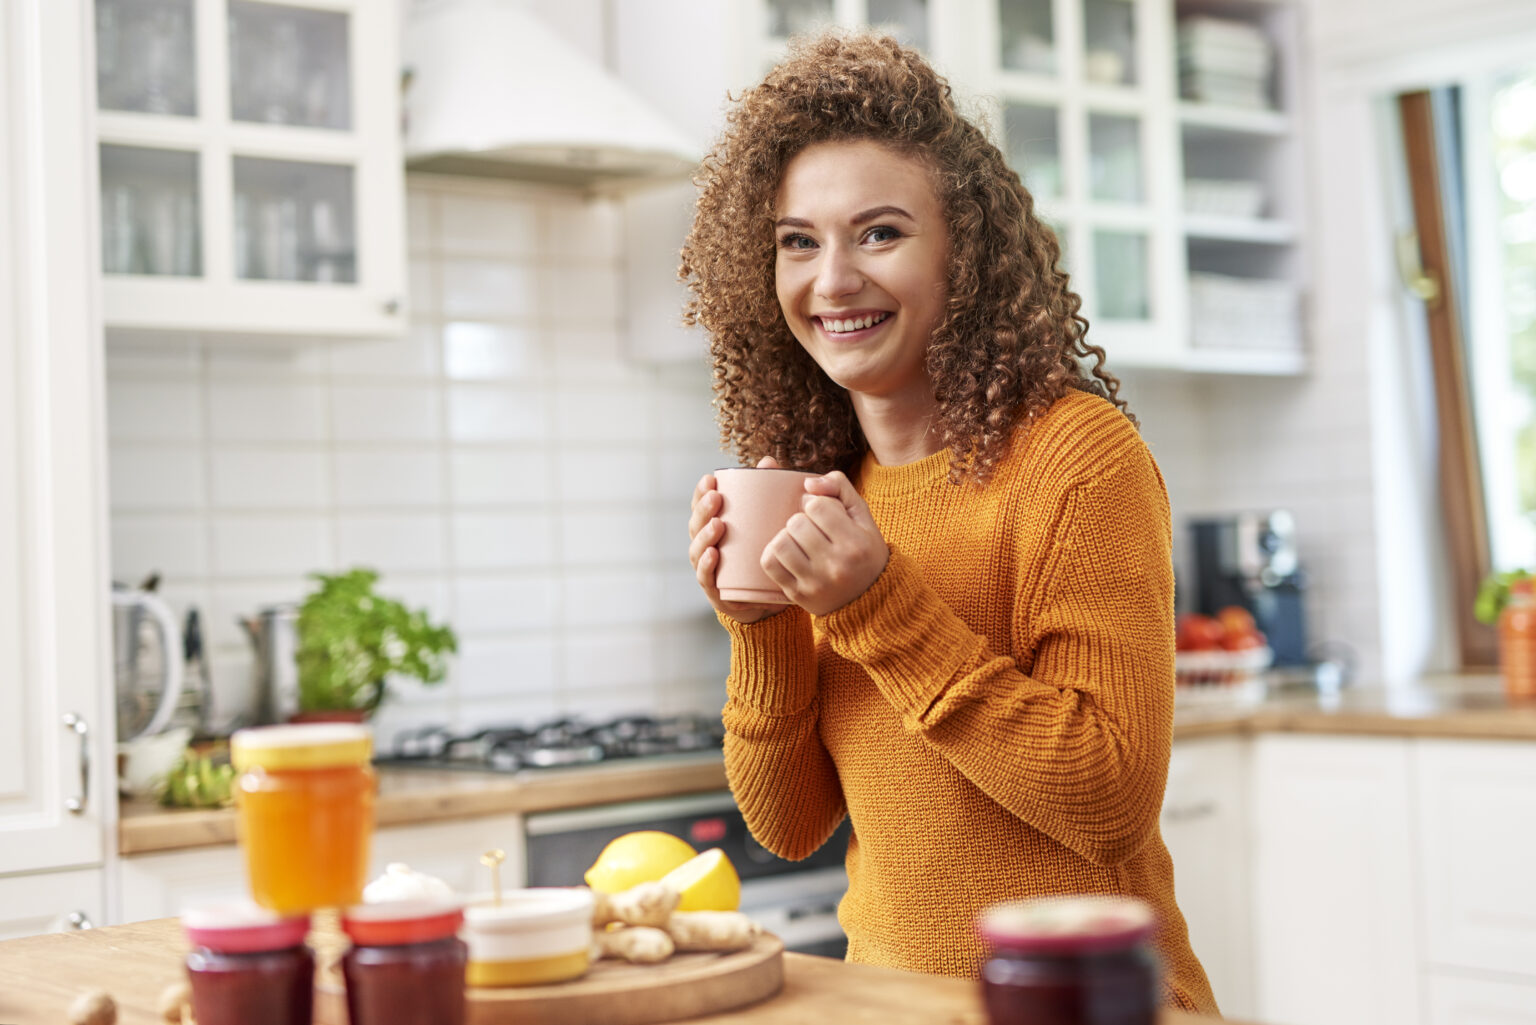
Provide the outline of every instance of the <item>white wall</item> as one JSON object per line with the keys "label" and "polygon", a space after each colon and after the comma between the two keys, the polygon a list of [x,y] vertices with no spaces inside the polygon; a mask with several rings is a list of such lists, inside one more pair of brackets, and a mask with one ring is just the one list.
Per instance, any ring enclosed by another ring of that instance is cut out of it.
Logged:
{"label": "white wall", "polygon": [[411,687],[380,719],[381,738],[403,723],[516,721],[572,712],[600,715],[640,709],[719,712],[728,649],[686,562],[686,517],[692,486],[701,473],[720,464],[703,363],[656,366],[626,361],[621,352],[620,214],[611,201],[587,202],[559,191],[491,184],[461,192],[420,178],[409,185],[412,324],[402,340],[294,349],[236,349],[216,341],[133,348],[108,343],[113,577],[130,583],[158,570],[175,605],[201,607],[211,638],[217,689],[231,694],[247,676],[250,658],[235,617],[304,594],[308,571],[363,564],[383,572],[381,590],[429,607],[459,629],[463,648],[448,682],[437,688]]}

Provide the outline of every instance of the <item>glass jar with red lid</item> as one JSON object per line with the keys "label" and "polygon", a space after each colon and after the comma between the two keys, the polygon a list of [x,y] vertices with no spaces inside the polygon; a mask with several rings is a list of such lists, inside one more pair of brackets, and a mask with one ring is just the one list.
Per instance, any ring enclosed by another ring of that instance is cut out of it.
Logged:
{"label": "glass jar with red lid", "polygon": [[304,941],[310,927],[309,915],[282,916],[253,904],[227,904],[187,909],[180,918],[192,948],[186,959],[193,1015],[199,1025],[311,1025],[315,959]]}
{"label": "glass jar with red lid", "polygon": [[354,943],[341,960],[351,1025],[412,1025],[428,1021],[438,1025],[462,1025],[465,1020],[465,976],[468,946],[456,936],[463,921],[462,905],[450,900],[421,898],[357,905],[343,911],[342,929]]}
{"label": "glass jar with red lid", "polygon": [[1156,922],[1151,908],[1136,898],[1100,895],[1043,898],[994,905],[981,914],[979,932],[991,944],[992,954],[981,973],[984,1002],[991,1025],[1154,1025],[1160,1000],[1160,966],[1150,944]]}

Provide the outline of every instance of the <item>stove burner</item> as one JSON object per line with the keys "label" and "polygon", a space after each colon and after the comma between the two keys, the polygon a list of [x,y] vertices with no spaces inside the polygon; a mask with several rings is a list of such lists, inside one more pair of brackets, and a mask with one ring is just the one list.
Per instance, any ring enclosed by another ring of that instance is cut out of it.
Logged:
{"label": "stove burner", "polygon": [[392,753],[378,759],[382,762],[427,767],[481,768],[510,773],[525,768],[547,768],[592,764],[611,760],[713,750],[722,747],[724,731],[720,720],[694,714],[663,717],[629,715],[602,722],[589,722],[567,716],[529,727],[505,724],[457,734],[445,725],[429,725],[402,730],[394,737]]}

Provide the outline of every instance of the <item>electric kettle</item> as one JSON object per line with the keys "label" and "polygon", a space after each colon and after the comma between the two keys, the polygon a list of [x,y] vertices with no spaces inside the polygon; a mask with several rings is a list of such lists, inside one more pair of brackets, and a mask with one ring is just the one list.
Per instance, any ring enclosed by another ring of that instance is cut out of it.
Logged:
{"label": "electric kettle", "polygon": [[112,593],[114,664],[117,704],[117,736],[119,743],[161,733],[169,726],[181,695],[183,680],[183,640],[172,611],[162,599],[148,591],[115,587]]}

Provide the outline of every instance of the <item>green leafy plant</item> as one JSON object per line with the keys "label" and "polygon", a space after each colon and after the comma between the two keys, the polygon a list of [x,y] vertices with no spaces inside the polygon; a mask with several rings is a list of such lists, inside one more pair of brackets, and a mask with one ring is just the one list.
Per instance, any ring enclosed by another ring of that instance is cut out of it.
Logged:
{"label": "green leafy plant", "polygon": [[440,682],[446,674],[448,654],[458,651],[456,634],[446,625],[432,625],[424,611],[411,611],[399,602],[376,594],[374,587],[379,575],[370,569],[356,568],[338,575],[310,574],[320,587],[302,601],[297,620],[298,649],[297,654],[299,704],[302,711],[360,710],[370,714],[385,698],[388,677],[409,676],[428,684]]}
{"label": "green leafy plant", "polygon": [[1491,625],[1496,624],[1502,611],[1509,600],[1511,584],[1516,581],[1531,578],[1531,573],[1523,568],[1510,571],[1491,574],[1483,580],[1475,600],[1474,611],[1475,616],[1480,622]]}

